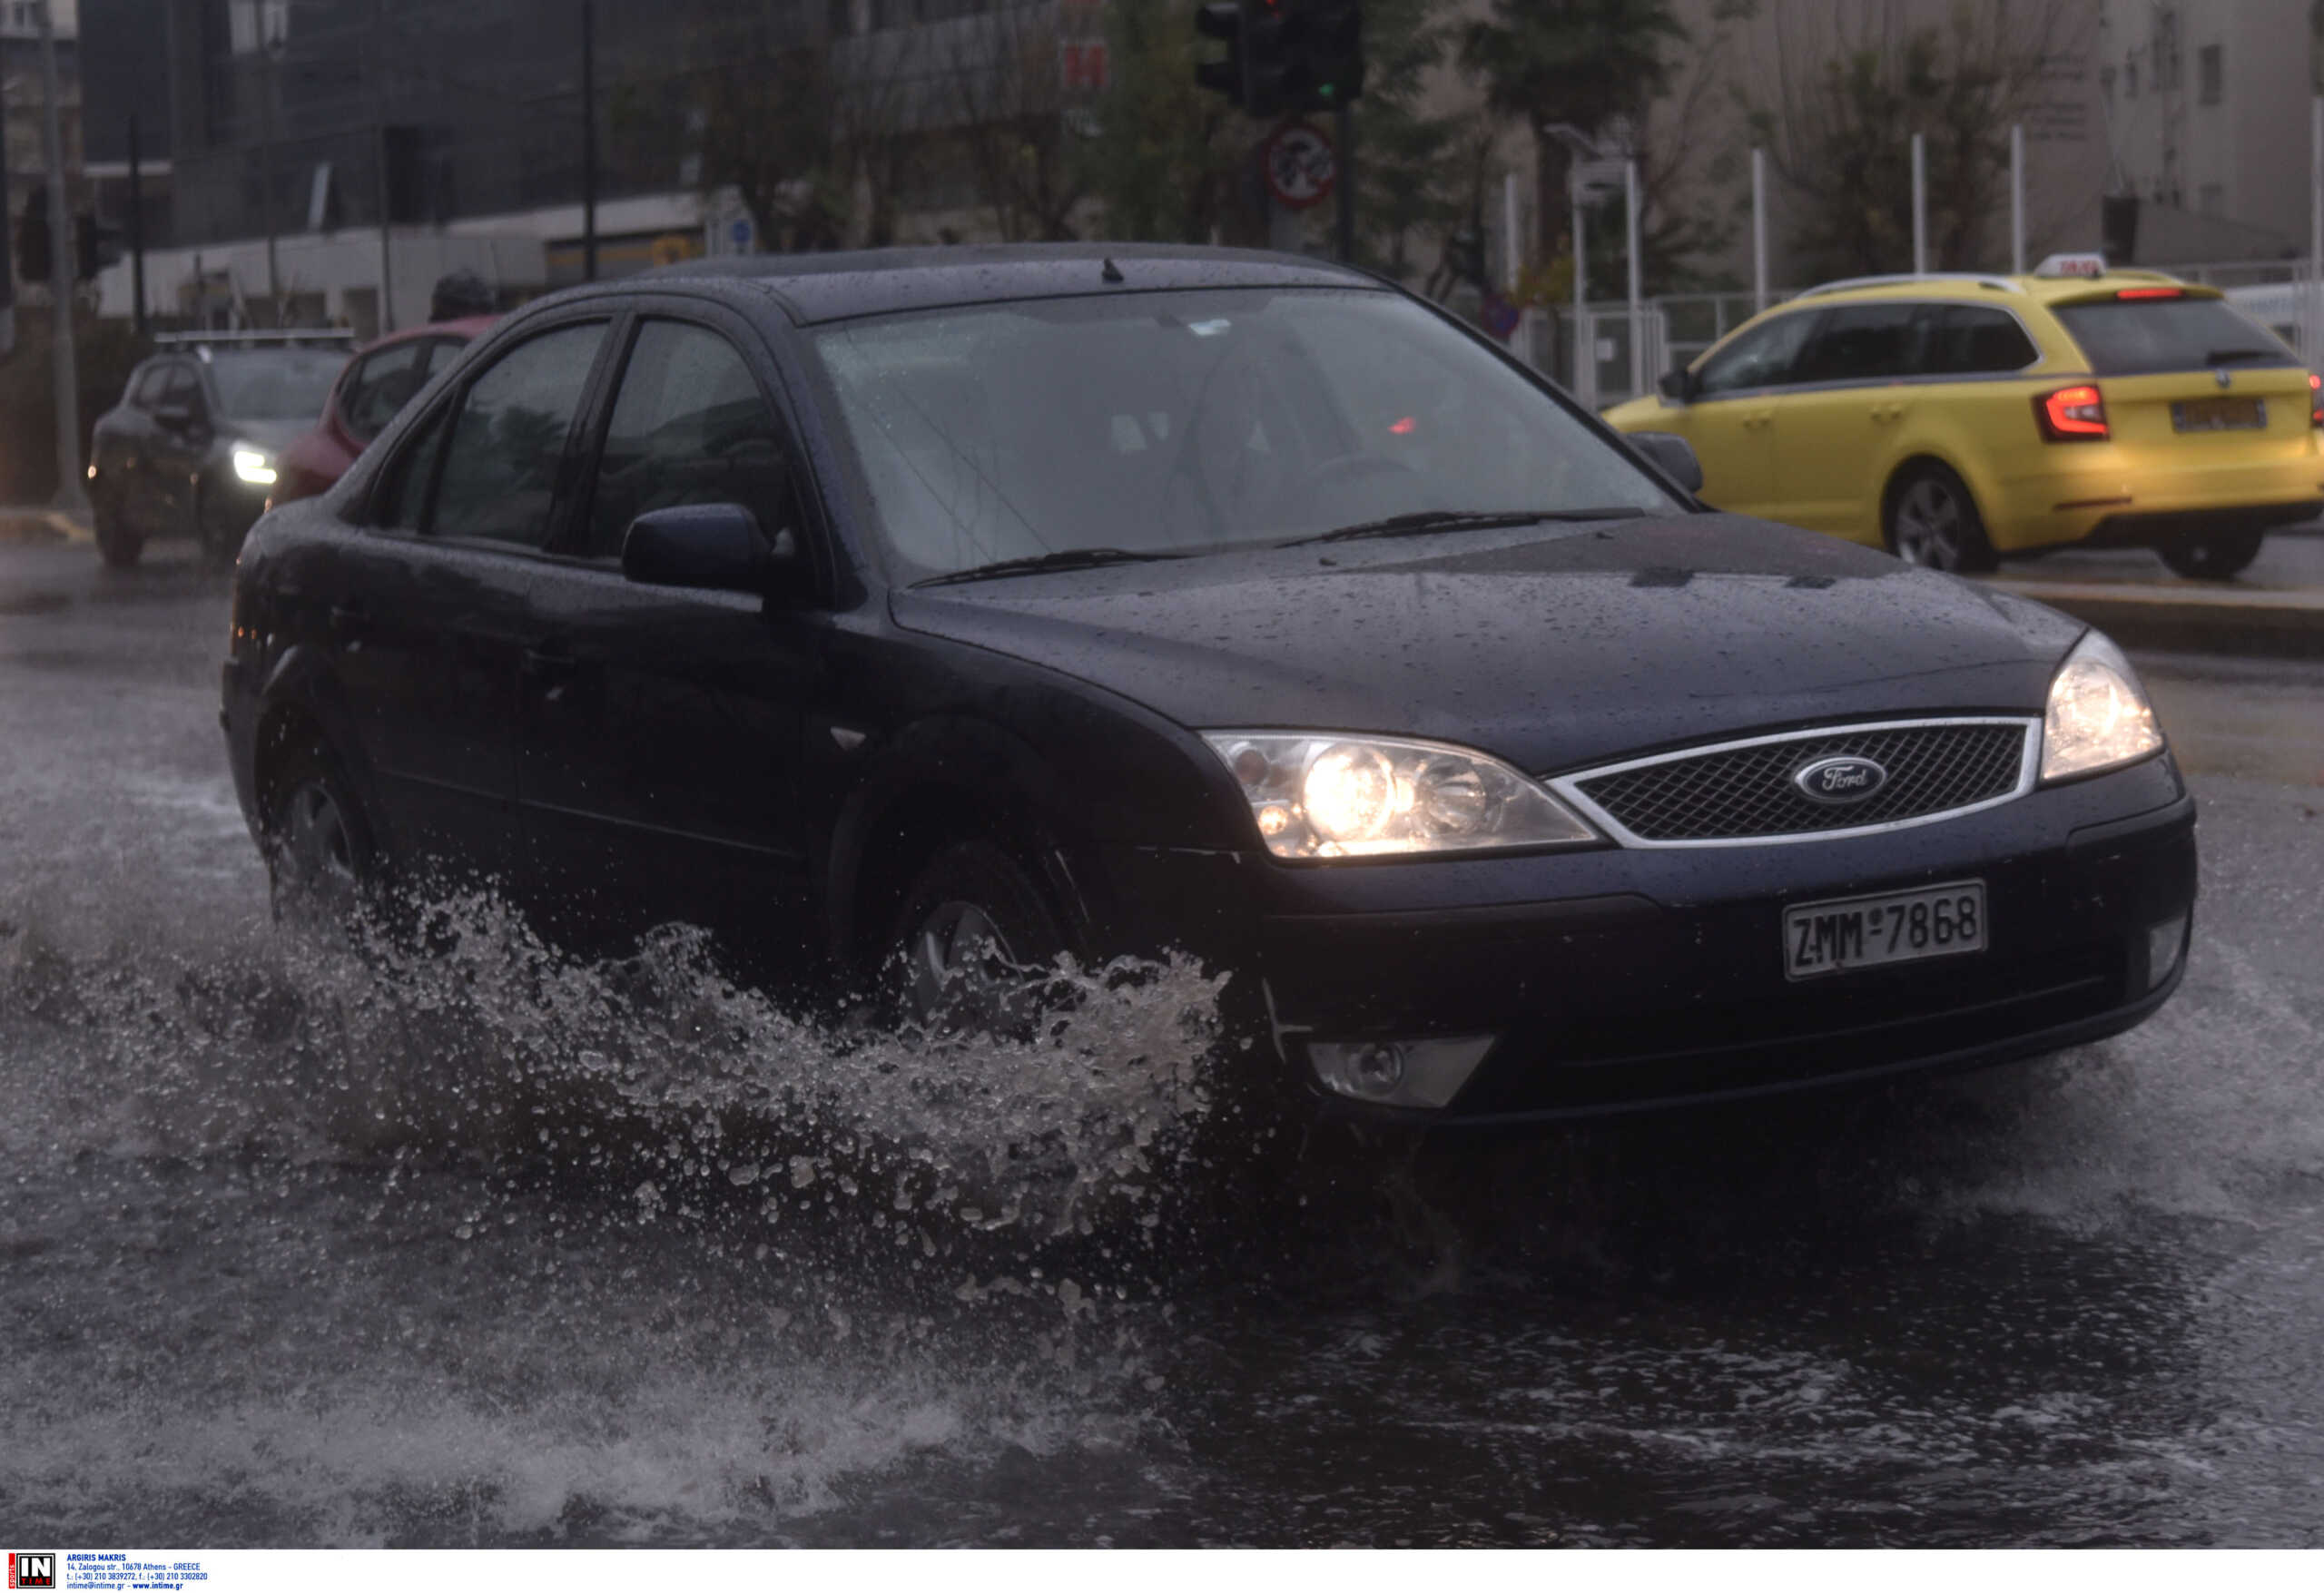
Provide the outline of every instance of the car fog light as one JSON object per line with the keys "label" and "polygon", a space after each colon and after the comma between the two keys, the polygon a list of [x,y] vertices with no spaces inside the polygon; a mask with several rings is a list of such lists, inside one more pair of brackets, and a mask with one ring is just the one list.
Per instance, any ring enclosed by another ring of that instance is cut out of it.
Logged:
{"label": "car fog light", "polygon": [[2147,988],[2152,990],[2161,986],[2175,972],[2183,956],[2187,940],[2188,917],[2181,915],[2151,927],[2147,937]]}
{"label": "car fog light", "polygon": [[1317,1041],[1308,1044],[1309,1059],[1320,1084],[1334,1094],[1374,1104],[1425,1108],[1442,1108],[1457,1095],[1495,1040],[1489,1035],[1443,1039]]}

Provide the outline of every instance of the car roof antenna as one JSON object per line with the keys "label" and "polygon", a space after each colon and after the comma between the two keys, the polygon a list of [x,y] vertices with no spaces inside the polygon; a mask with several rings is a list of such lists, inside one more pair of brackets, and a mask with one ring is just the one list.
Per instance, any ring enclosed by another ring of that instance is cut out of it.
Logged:
{"label": "car roof antenna", "polygon": [[1126,280],[1124,275],[1112,259],[1108,257],[1103,260],[1103,269],[1101,272],[1101,280],[1108,284],[1119,284]]}

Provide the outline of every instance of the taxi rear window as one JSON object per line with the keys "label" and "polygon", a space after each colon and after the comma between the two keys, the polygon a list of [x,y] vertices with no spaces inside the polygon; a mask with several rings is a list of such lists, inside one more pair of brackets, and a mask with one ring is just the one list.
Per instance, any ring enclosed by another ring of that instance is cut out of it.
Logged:
{"label": "taxi rear window", "polygon": [[2084,352],[2094,375],[2116,375],[2198,369],[2224,365],[2298,364],[2296,356],[2273,335],[2214,298],[2155,298],[2103,300],[2059,306],[2054,312]]}

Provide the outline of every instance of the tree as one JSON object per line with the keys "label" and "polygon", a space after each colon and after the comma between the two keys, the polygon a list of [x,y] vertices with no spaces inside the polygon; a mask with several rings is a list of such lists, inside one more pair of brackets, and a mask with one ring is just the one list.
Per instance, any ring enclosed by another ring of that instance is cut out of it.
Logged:
{"label": "tree", "polygon": [[1357,134],[1357,228],[1359,251],[1399,279],[1413,274],[1413,246],[1417,241],[1443,239],[1461,226],[1479,201],[1481,163],[1474,158],[1489,142],[1475,115],[1428,113],[1427,76],[1451,54],[1453,33],[1437,0],[1367,0],[1364,22],[1367,64],[1365,95],[1353,108]]}
{"label": "tree", "polygon": [[1668,0],[1492,0],[1488,16],[1467,25],[1461,40],[1461,59],[1483,80],[1488,106],[1497,113],[1523,120],[1535,143],[1537,244],[1541,259],[1553,254],[1567,208],[1568,147],[1554,129],[1568,126],[1592,139],[1638,123],[1650,102],[1669,86],[1670,52],[1689,37]]}
{"label": "tree", "polygon": [[1988,240],[2005,192],[2010,129],[2039,99],[2043,71],[2066,43],[2072,23],[2066,0],[1959,0],[1944,24],[1915,25],[1899,21],[1893,4],[1868,10],[1835,6],[1827,34],[1800,0],[1791,0],[1777,16],[1776,57],[1769,96],[1745,102],[1750,120],[1794,202],[1793,245],[1804,270],[1821,279],[1908,270],[1912,263],[1910,137],[1917,132],[1925,137],[1931,265],[1970,270],[1994,261]]}
{"label": "tree", "polygon": [[1206,242],[1242,222],[1237,189],[1250,167],[1254,126],[1194,79],[1196,43],[1194,20],[1200,0],[1114,0],[1108,15],[1108,83],[1092,107],[1095,126],[1080,158],[1089,189],[1103,203],[1103,235],[1124,240]]}
{"label": "tree", "polygon": [[1010,0],[995,9],[941,25],[945,35],[952,131],[980,197],[991,211],[997,230],[1003,240],[1063,240],[1073,236],[1074,212],[1086,193],[1087,182],[1059,64],[1065,39],[1055,4]]}

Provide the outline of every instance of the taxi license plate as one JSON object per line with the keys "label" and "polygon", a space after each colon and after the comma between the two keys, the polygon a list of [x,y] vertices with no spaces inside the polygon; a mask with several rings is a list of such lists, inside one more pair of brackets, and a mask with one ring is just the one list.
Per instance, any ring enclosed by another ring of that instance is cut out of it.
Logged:
{"label": "taxi license plate", "polygon": [[2250,397],[2229,397],[2177,401],[2171,404],[2174,429],[2180,432],[2200,432],[2239,429],[2264,429],[2266,426],[2265,400]]}
{"label": "taxi license plate", "polygon": [[1987,932],[1984,884],[1972,880],[1900,893],[1801,904],[1785,910],[1783,929],[1787,977],[1795,980],[1870,967],[1980,951],[1985,948]]}

